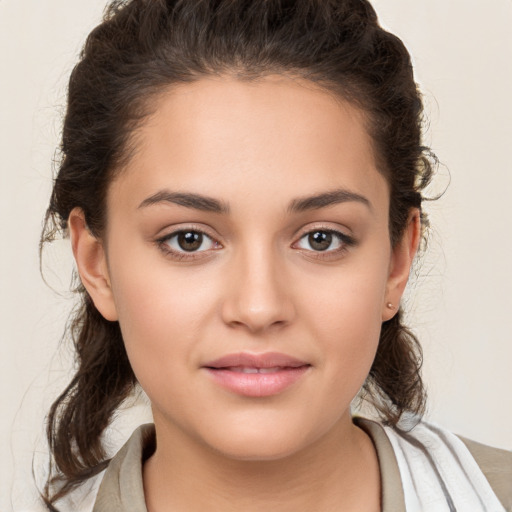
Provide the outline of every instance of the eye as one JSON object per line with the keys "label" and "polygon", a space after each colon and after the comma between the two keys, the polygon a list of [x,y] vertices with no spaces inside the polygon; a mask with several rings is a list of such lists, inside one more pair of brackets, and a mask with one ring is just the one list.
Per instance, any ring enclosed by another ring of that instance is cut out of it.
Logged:
{"label": "eye", "polygon": [[327,252],[332,253],[341,251],[348,246],[354,245],[355,241],[349,236],[343,233],[334,230],[316,229],[303,235],[296,244],[298,248],[316,252]]}
{"label": "eye", "polygon": [[177,254],[184,257],[188,254],[202,252],[209,250],[218,248],[220,244],[214,240],[204,232],[190,229],[177,231],[158,240],[159,245],[166,251],[172,253]]}

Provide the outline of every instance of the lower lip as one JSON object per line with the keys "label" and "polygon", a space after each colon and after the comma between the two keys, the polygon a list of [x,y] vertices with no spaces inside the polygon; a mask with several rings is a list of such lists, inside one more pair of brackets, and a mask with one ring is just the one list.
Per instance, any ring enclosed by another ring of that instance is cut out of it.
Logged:
{"label": "lower lip", "polygon": [[219,369],[205,368],[213,379],[219,384],[225,388],[237,394],[249,397],[264,397],[276,395],[282,392],[291,386],[296,382],[309,370],[310,366],[306,365],[295,368],[285,368],[273,373],[245,373],[224,369]]}

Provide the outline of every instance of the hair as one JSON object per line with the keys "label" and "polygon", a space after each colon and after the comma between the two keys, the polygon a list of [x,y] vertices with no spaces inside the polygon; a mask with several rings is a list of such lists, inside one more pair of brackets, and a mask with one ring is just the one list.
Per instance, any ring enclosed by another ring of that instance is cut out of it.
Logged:
{"label": "hair", "polygon": [[[365,0],[115,0],[106,9],[103,22],[90,33],[70,78],[67,105],[62,136],[61,157],[41,239],[41,246],[66,233],[68,216],[74,207],[82,208],[89,229],[97,238],[103,236],[106,214],[106,193],[110,182],[132,153],[134,131],[150,113],[155,97],[174,85],[193,82],[209,76],[229,76],[252,81],[275,73],[308,80],[354,104],[364,113],[380,172],[387,178],[390,190],[389,230],[392,246],[400,241],[414,207],[421,210],[423,190],[430,181],[434,160],[422,141],[422,100],[414,79],[410,57],[401,40],[380,26],[374,8]],[[101,472],[108,464],[101,437],[120,404],[134,391],[137,381],[126,355],[119,324],[102,318],[82,285],[77,286],[80,302],[66,328],[74,343],[77,369],[72,381],[52,405],[48,415],[47,436],[51,453],[50,473],[42,496],[49,510],[56,510],[55,503],[89,478]],[[425,392],[420,373],[422,358],[419,342],[403,322],[403,312],[401,308],[391,320],[383,323],[376,357],[363,390],[385,422],[395,425],[405,411],[421,416],[425,406]],[[423,226],[427,221],[422,211]]]}

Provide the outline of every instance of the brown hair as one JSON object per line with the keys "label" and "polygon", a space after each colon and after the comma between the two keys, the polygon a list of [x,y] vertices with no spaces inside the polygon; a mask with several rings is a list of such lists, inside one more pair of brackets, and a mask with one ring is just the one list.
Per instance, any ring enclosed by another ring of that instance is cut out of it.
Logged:
{"label": "brown hair", "polygon": [[[115,0],[107,9],[103,22],[91,32],[71,76],[61,144],[62,158],[48,208],[41,246],[66,230],[67,218],[74,207],[82,208],[90,232],[101,238],[105,221],[105,198],[108,185],[130,153],[130,135],[149,112],[152,97],[173,84],[191,82],[210,75],[229,74],[243,80],[253,80],[265,75],[278,73],[304,78],[334,92],[359,107],[365,114],[380,168],[390,184],[390,239],[396,245],[406,227],[411,209],[422,207],[422,191],[433,173],[428,151],[421,143],[422,102],[414,80],[409,54],[400,39],[381,28],[371,5],[365,0]],[[43,497],[50,511],[55,503],[83,481],[99,473],[109,464],[100,438],[119,405],[133,391],[136,381],[125,351],[119,325],[102,318],[83,287],[77,287],[82,301],[70,320],[69,329],[76,351],[77,369],[72,381],[51,407],[48,417],[47,436],[52,456],[51,469]],[[415,336],[403,325],[401,310],[383,325],[377,354],[364,388],[384,420],[394,425],[404,411],[423,414],[425,394],[420,374],[421,351]]]}

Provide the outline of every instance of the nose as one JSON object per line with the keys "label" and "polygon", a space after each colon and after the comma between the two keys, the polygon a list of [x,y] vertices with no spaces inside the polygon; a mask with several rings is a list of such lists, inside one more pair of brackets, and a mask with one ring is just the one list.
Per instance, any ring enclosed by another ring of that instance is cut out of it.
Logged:
{"label": "nose", "polygon": [[223,321],[229,326],[234,327],[244,328],[252,333],[261,333],[277,327],[289,324],[296,315],[291,293],[292,283],[288,282],[283,264],[270,248],[261,250],[254,250],[254,245],[252,250],[247,250],[237,255],[231,263],[228,282],[226,286],[222,308]]}

